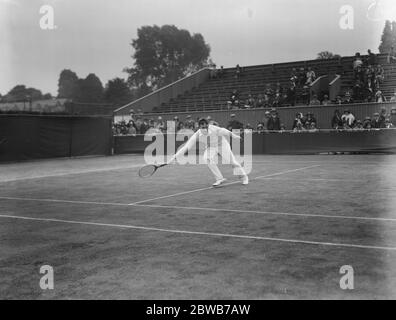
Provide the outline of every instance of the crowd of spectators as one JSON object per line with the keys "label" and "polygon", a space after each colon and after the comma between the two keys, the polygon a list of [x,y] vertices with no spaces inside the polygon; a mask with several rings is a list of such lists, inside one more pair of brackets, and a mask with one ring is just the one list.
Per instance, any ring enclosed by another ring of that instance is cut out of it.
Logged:
{"label": "crowd of spectators", "polygon": [[[270,132],[283,132],[287,130],[293,132],[315,132],[319,131],[318,122],[315,116],[311,111],[305,114],[297,112],[294,120],[288,130],[282,121],[276,108],[270,110],[265,112],[263,119],[259,120],[255,126],[249,123],[245,124],[237,118],[236,114],[231,114],[228,122],[224,127],[230,130],[241,130],[250,129],[257,133]],[[357,130],[384,129],[395,128],[394,123],[396,124],[396,108],[393,108],[388,115],[386,107],[382,107],[379,112],[374,113],[371,117],[367,116],[362,120],[356,118],[347,107],[342,113],[339,109],[336,109],[330,123],[330,128],[334,130]],[[156,119],[142,117],[142,115],[131,112],[131,118],[128,122],[124,121],[114,124],[113,129],[114,135],[129,135],[144,134],[150,129],[154,129],[160,132],[164,133],[168,130],[166,121],[160,116]],[[191,115],[187,115],[183,122],[177,115],[173,119],[174,129],[176,132],[182,129],[189,129],[195,131],[199,128],[198,122],[199,118],[193,119]],[[207,119],[210,124],[220,125],[208,115]]]}
{"label": "crowd of spectators", "polygon": [[354,62],[353,63],[353,77],[354,85],[352,91],[352,99],[359,102],[385,102],[386,100],[381,91],[381,86],[385,78],[385,73],[383,68],[377,61],[377,56],[368,49],[368,54],[366,59],[363,59],[360,54],[361,53],[356,53]]}
{"label": "crowd of spectators", "polygon": [[[302,67],[298,70],[295,68],[292,69],[290,77],[289,84],[285,86],[278,82],[275,85],[271,83],[264,84],[264,91],[255,97],[250,93],[244,100],[240,98],[240,92],[235,88],[231,93],[227,102],[227,109],[240,109],[263,108],[277,108],[290,105],[294,106],[298,102],[308,105],[321,104],[317,96],[313,96],[311,100],[310,87],[316,79],[316,72],[310,67],[306,68]],[[244,69],[237,65],[234,78],[239,79]]]}
{"label": "crowd of spectators", "polygon": [[[378,103],[390,101],[386,98],[381,90],[382,85],[385,79],[385,73],[384,69],[378,62],[377,55],[368,50],[367,55],[362,57],[360,53],[356,53],[352,66],[353,70],[353,82],[350,88],[341,95],[337,96],[334,100],[330,100],[327,92],[320,92],[316,93],[312,92],[311,87],[317,78],[315,70],[311,67],[292,68],[288,83],[268,83],[263,85],[263,91],[255,95],[250,93],[240,92],[236,89],[232,90],[226,102],[226,108],[230,110],[260,108],[277,108],[285,106],[306,105],[319,105],[348,104],[364,102],[376,102]],[[237,65],[235,69],[233,77],[236,79],[240,79],[244,72],[243,67]],[[222,66],[221,69],[215,69],[211,75],[212,78],[217,78],[224,75],[224,70]],[[388,57],[388,63],[396,63],[396,53],[392,47]]]}
{"label": "crowd of spectators", "polygon": [[386,109],[384,106],[379,112],[375,112],[372,117],[368,116],[363,120],[356,119],[349,109],[344,110],[343,115],[338,109],[334,111],[334,115],[331,121],[331,128],[337,130],[357,130],[380,129],[385,129],[394,128],[393,124],[396,120],[396,109],[392,109],[390,114],[388,114]]}

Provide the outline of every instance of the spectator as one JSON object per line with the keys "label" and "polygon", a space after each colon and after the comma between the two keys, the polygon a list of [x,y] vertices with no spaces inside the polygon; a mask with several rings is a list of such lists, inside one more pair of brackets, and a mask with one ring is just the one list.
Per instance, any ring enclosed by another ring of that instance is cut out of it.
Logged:
{"label": "spectator", "polygon": [[382,91],[378,90],[375,95],[375,102],[377,103],[381,103],[386,102],[386,100],[382,93]]}
{"label": "spectator", "polygon": [[302,87],[306,84],[307,80],[307,73],[305,71],[304,67],[302,67],[299,69],[298,78],[298,82],[300,87]]}
{"label": "spectator", "polygon": [[245,107],[246,109],[250,109],[255,107],[256,103],[255,99],[253,98],[251,94],[250,95],[249,93],[248,98],[245,103]]}
{"label": "spectator", "polygon": [[175,116],[174,119],[175,124],[175,128],[176,132],[180,130],[181,128],[182,130],[183,124],[181,121],[180,122],[178,116]]}
{"label": "spectator", "polygon": [[297,70],[294,68],[293,67],[290,78],[291,84],[293,87],[297,87],[298,79],[298,77]]}
{"label": "spectator", "polygon": [[235,74],[235,78],[238,79],[240,78],[242,73],[242,69],[239,65],[238,63],[236,66]]}
{"label": "spectator", "polygon": [[385,128],[385,118],[380,116],[380,114],[378,113],[374,113],[373,118],[371,122],[371,128]]}
{"label": "spectator", "polygon": [[342,121],[340,112],[337,108],[337,110],[335,110],[333,117],[331,121],[331,128],[336,130],[342,128],[343,121]]}
{"label": "spectator", "polygon": [[165,122],[163,120],[161,116],[159,116],[156,123],[155,128],[156,129],[160,130],[161,132],[165,132],[166,130]]}
{"label": "spectator", "polygon": [[282,105],[282,97],[280,93],[276,93],[274,98],[273,101],[272,105],[274,108],[281,107]]}
{"label": "spectator", "polygon": [[221,66],[217,73],[217,77],[220,78],[221,78],[225,75],[225,71],[223,67],[224,66]]}
{"label": "spectator", "polygon": [[271,112],[271,117],[269,118],[267,126],[269,131],[280,131],[281,129],[281,124],[280,119],[276,110],[277,109],[272,109]]}
{"label": "spectator", "polygon": [[187,129],[191,130],[195,130],[195,122],[191,119],[191,115],[187,115],[186,120],[184,126]]}
{"label": "spectator", "polygon": [[354,102],[353,100],[350,92],[346,92],[344,102],[343,100],[342,104],[353,104]]}
{"label": "spectator", "polygon": [[235,89],[234,89],[231,94],[230,96],[230,100],[229,101],[231,105],[231,106],[235,106],[239,107],[239,100],[240,102],[239,96],[239,92]]}
{"label": "spectator", "polygon": [[296,117],[294,121],[293,120],[292,130],[294,130],[299,127],[299,124],[301,125],[300,127],[304,127],[303,118],[303,117],[302,113],[296,113]]}
{"label": "spectator", "polygon": [[306,118],[304,122],[305,122],[304,125],[308,130],[310,128],[312,123],[315,123],[316,126],[317,121],[312,112],[308,112],[306,116]]}
{"label": "spectator", "polygon": [[265,88],[264,93],[269,99],[270,101],[273,97],[274,93],[271,87],[272,86],[271,83],[267,83],[269,84],[266,84]]}
{"label": "spectator", "polygon": [[123,134],[136,135],[138,132],[138,130],[135,125],[133,121],[131,119],[128,125],[126,131],[127,129],[127,132],[123,131],[126,132]]}
{"label": "spectator", "polygon": [[136,133],[138,134],[142,134],[142,128],[143,122],[141,118],[141,116],[136,116],[136,121],[134,123],[136,129]]}
{"label": "spectator", "polygon": [[219,123],[217,122],[213,119],[212,118],[211,116],[207,116],[207,118],[206,118],[208,122],[208,124],[212,125],[219,126]]}
{"label": "spectator", "polygon": [[259,94],[257,98],[256,104],[256,108],[264,108],[265,106],[265,102],[262,94]]}
{"label": "spectator", "polygon": [[307,130],[311,133],[314,133],[319,131],[316,126],[316,122],[312,122],[310,125],[309,129]]}
{"label": "spectator", "polygon": [[140,131],[141,134],[145,134],[149,129],[149,120],[146,118],[144,118],[144,119],[141,126]]}
{"label": "spectator", "polygon": [[355,128],[354,126],[353,130],[361,131],[364,130],[363,124],[362,121],[358,120],[356,123]]}
{"label": "spectator", "polygon": [[367,63],[367,66],[371,66],[375,67],[377,64],[377,58],[376,54],[372,53],[370,49],[368,51],[368,55],[366,63]]}
{"label": "spectator", "polygon": [[355,118],[353,114],[352,114],[349,109],[345,110],[343,116],[342,115],[341,119],[344,125],[346,124],[349,128],[351,128],[353,127],[355,122]]}
{"label": "spectator", "polygon": [[358,101],[362,101],[364,100],[363,89],[363,84],[360,80],[356,80],[353,89],[353,99]]}
{"label": "spectator", "polygon": [[293,130],[294,134],[296,132],[301,132],[306,131],[306,130],[302,123],[300,122],[299,121],[296,125],[296,126]]}
{"label": "spectator", "polygon": [[375,70],[375,87],[378,89],[383,82],[385,78],[385,73],[383,67],[381,65],[377,65],[376,69]]}
{"label": "spectator", "polygon": [[317,106],[321,105],[321,103],[318,99],[317,95],[315,95],[317,94],[313,95],[312,100],[311,98],[310,105],[313,106]]}
{"label": "spectator", "polygon": [[263,122],[262,122],[264,127],[264,131],[265,129],[267,132],[268,128],[268,124],[269,120],[271,117],[271,113],[268,111],[266,111],[264,117]]}
{"label": "spectator", "polygon": [[211,66],[210,75],[210,79],[216,79],[217,77],[217,72],[218,72],[216,68],[216,64],[214,64]]}
{"label": "spectator", "polygon": [[259,122],[257,126],[257,129],[256,129],[258,133],[263,133],[265,132],[264,125],[262,122]]}
{"label": "spectator", "polygon": [[295,106],[296,102],[296,80],[295,82],[292,78],[290,81],[289,87],[287,93],[287,101],[291,106]]}
{"label": "spectator", "polygon": [[341,105],[343,102],[342,98],[339,94],[336,98],[335,103],[337,105]]}
{"label": "spectator", "polygon": [[234,130],[239,130],[243,129],[243,123],[242,123],[236,119],[236,115],[234,114],[232,114],[230,115],[231,119],[227,125],[227,129],[231,131]]}
{"label": "spectator", "polygon": [[149,129],[154,129],[155,127],[155,123],[154,119],[150,118],[149,121]]}
{"label": "spectator", "polygon": [[283,88],[280,82],[279,81],[276,85],[275,92],[276,95],[278,93],[282,96],[284,92],[283,93]]}
{"label": "spectator", "polygon": [[327,106],[332,104],[331,100],[330,100],[328,95],[326,94],[325,93],[322,103],[323,106]]}
{"label": "spectator", "polygon": [[365,81],[367,88],[371,89],[372,91],[375,90],[375,81],[376,77],[375,70],[372,66],[369,66],[366,70],[364,74],[365,74]]}
{"label": "spectator", "polygon": [[310,88],[306,85],[304,85],[301,95],[302,104],[307,105],[309,105],[310,101]]}
{"label": "spectator", "polygon": [[394,127],[393,123],[391,122],[389,118],[388,117],[385,121],[385,128],[388,129],[393,129]]}
{"label": "spectator", "polygon": [[247,130],[253,130],[254,129],[250,124],[249,122],[245,127],[244,129]]}
{"label": "spectator", "polygon": [[396,89],[393,95],[390,99],[389,101],[392,102],[396,102]]}
{"label": "spectator", "polygon": [[381,108],[380,112],[380,116],[381,118],[382,116],[384,121],[387,117],[388,119],[386,107],[384,106],[382,107]]}
{"label": "spectator", "polygon": [[316,76],[315,72],[310,68],[312,67],[308,67],[308,69],[306,75],[307,80],[306,81],[306,85],[311,86],[314,81],[316,80]]}
{"label": "spectator", "polygon": [[366,117],[364,121],[363,122],[363,129],[369,130],[370,128],[371,130],[371,119],[370,117]]}
{"label": "spectator", "polygon": [[390,116],[390,120],[392,124],[396,124],[396,108],[392,108],[391,111]]}
{"label": "spectator", "polygon": [[363,61],[362,61],[360,53],[356,53],[355,55],[355,59],[353,63],[353,69],[354,71],[358,69],[358,68],[362,68],[363,64]]}

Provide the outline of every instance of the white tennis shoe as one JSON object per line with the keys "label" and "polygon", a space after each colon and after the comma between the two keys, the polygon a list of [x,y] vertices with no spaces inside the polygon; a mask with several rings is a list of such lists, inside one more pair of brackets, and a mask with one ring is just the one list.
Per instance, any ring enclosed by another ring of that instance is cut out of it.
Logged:
{"label": "white tennis shoe", "polygon": [[224,182],[228,180],[224,178],[223,179],[217,180],[213,185],[213,187],[217,187],[224,183]]}
{"label": "white tennis shoe", "polygon": [[247,175],[241,177],[242,181],[243,186],[244,185],[248,185],[249,183],[249,179]]}

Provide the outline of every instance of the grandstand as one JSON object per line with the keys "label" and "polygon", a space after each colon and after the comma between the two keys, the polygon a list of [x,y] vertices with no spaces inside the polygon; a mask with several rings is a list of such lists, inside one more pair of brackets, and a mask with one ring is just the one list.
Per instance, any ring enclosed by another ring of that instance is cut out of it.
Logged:
{"label": "grandstand", "polygon": [[[290,75],[293,68],[299,69],[301,67],[307,68],[310,67],[314,70],[318,78],[328,77],[328,82],[338,82],[337,85],[329,85],[330,97],[334,97],[337,95],[342,95],[353,89],[353,66],[354,56],[351,56],[338,59],[301,61],[296,62],[250,66],[244,67],[242,76],[238,79],[235,78],[235,68],[226,68],[223,76],[219,78],[209,79],[209,69],[206,78],[199,85],[192,88],[181,93],[174,89],[174,84],[158,90],[162,93],[160,98],[148,108],[145,105],[145,98],[140,99],[129,104],[115,111],[115,115],[127,115],[131,108],[141,108],[147,113],[160,113],[193,112],[202,111],[221,110],[226,108],[226,102],[229,98],[231,92],[235,89],[239,90],[241,100],[245,100],[251,93],[255,98],[259,94],[264,92],[265,85],[269,83],[273,85],[278,82],[285,88],[289,87],[290,79]],[[378,63],[383,66],[385,73],[385,79],[381,86],[382,93],[388,98],[393,94],[396,87],[396,73],[387,62],[387,55],[377,55]],[[172,95],[164,94],[164,91],[173,89]],[[315,92],[320,95],[326,92]],[[365,55],[361,58],[366,59]]]}

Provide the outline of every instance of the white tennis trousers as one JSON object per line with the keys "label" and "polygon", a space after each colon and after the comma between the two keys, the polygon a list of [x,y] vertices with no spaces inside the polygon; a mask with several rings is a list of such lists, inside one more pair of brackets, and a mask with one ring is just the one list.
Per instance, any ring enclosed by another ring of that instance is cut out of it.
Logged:
{"label": "white tennis trousers", "polygon": [[241,165],[236,159],[232,151],[229,143],[223,142],[222,145],[215,147],[210,147],[206,148],[203,156],[209,168],[215,177],[216,181],[220,180],[224,178],[222,174],[217,165],[219,162],[219,154],[222,158],[223,163],[227,164],[231,164],[235,171],[234,172],[235,175],[245,176],[247,175],[245,171]]}

